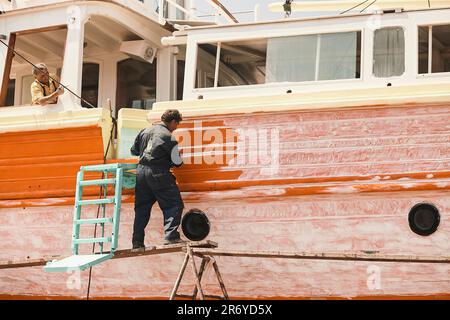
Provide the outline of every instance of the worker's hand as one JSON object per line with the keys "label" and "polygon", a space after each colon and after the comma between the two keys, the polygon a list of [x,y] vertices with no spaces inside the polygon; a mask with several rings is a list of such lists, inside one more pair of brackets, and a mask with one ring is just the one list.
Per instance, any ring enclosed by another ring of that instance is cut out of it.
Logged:
{"label": "worker's hand", "polygon": [[59,86],[56,90],[56,91],[58,95],[58,96],[64,94],[64,88],[61,86]]}

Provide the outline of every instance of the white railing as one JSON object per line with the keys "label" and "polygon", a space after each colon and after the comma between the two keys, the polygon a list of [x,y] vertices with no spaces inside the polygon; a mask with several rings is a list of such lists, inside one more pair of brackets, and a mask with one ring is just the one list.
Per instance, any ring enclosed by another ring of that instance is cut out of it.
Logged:
{"label": "white railing", "polygon": [[182,1],[176,0],[135,0],[141,2],[148,6],[151,6],[153,10],[157,11],[159,18],[158,20],[162,25],[166,19],[183,20],[191,20],[196,21],[201,20],[198,15],[198,7],[201,5],[203,9],[213,9],[208,14],[203,16],[213,16],[218,24],[221,17],[227,23],[236,23],[237,21],[229,11],[217,0],[186,0]]}
{"label": "white railing", "polygon": [[[155,18],[158,17],[159,24],[165,24],[166,19],[179,20],[189,20],[194,21],[205,20],[205,17],[212,17],[216,23],[221,24],[236,23],[237,21],[231,13],[221,4],[220,0],[114,0],[121,4],[129,7],[134,10],[138,10],[142,13],[151,15]],[[11,0],[11,2],[6,0],[0,0],[0,9],[7,11],[22,8],[71,1],[69,0]],[[256,21],[258,8],[254,8],[255,19]],[[247,13],[251,11],[239,12],[236,14]]]}

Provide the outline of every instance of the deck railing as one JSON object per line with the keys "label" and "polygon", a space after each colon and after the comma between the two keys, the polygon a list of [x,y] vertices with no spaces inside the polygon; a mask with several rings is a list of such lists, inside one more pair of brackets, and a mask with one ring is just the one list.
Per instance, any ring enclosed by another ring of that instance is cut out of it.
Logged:
{"label": "deck railing", "polygon": [[[187,20],[196,21],[204,19],[206,17],[213,17],[216,23],[236,23],[237,21],[231,13],[223,6],[219,0],[115,0],[116,2],[135,10],[141,11],[141,13],[146,14],[155,15],[151,18],[157,17],[160,24],[165,24],[166,19],[177,20]],[[53,4],[60,2],[67,2],[71,0],[11,0],[13,1],[0,0],[0,10],[7,11],[29,7]],[[202,15],[202,19],[198,17],[198,14]]]}

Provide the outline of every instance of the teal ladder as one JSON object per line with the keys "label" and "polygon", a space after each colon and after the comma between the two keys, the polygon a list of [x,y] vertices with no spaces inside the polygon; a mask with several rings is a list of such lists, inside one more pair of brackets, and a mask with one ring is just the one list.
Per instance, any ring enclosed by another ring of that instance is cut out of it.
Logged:
{"label": "teal ladder", "polygon": [[[109,164],[86,166],[81,166],[77,176],[72,236],[72,256],[63,259],[50,262],[43,269],[48,272],[61,272],[77,270],[84,270],[95,265],[112,258],[117,247],[118,243],[122,188],[133,188],[135,184],[135,175],[130,171],[136,169],[137,164],[117,163]],[[83,225],[91,225],[94,224],[100,224],[101,228],[101,236],[93,238],[80,238],[80,227]],[[82,200],[83,188],[89,186],[103,186],[103,191],[102,198],[90,200]],[[82,206],[100,205],[102,209],[102,216],[94,219],[81,219]],[[79,254],[79,244],[98,243],[100,247],[100,253],[94,254]],[[103,179],[91,180],[84,180],[84,172],[99,172],[103,173]],[[106,217],[106,205],[114,204],[113,217]],[[107,198],[107,185],[114,185],[114,197]],[[105,235],[105,224],[111,224],[111,234]],[[104,253],[104,244],[110,244],[110,249],[108,253]]]}

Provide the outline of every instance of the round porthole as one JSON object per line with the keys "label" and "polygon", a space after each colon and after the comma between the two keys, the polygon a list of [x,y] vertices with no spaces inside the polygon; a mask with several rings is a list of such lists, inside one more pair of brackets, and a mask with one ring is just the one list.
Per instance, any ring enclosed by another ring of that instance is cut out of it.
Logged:
{"label": "round porthole", "polygon": [[424,236],[430,235],[436,231],[439,225],[440,221],[440,215],[438,209],[434,205],[427,203],[419,203],[412,207],[409,213],[409,223],[411,230],[417,234]]}
{"label": "round porthole", "polygon": [[199,241],[205,239],[209,233],[210,227],[209,221],[205,213],[198,209],[191,209],[183,216],[182,221],[182,230],[184,235],[190,240],[195,241]]}

